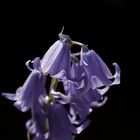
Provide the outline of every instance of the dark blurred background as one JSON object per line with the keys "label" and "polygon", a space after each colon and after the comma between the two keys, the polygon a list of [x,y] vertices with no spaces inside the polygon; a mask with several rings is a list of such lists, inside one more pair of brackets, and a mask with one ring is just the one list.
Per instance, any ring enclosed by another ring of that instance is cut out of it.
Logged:
{"label": "dark blurred background", "polygon": [[[138,46],[139,48],[138,39],[139,32],[138,25],[138,18],[139,18],[136,6],[137,5],[127,0],[99,0],[90,2],[86,1],[80,2],[70,2],[68,1],[50,4],[36,3],[8,3],[1,4],[0,21],[1,24],[0,29],[1,38],[0,45],[0,60],[1,64],[0,71],[0,92],[14,92],[21,85],[22,85],[29,73],[29,72],[25,66],[25,62],[30,59],[33,59],[38,56],[42,57],[48,49],[58,38],[58,34],[61,30],[63,25],[65,28],[64,33],[70,35],[72,39],[88,44],[90,49],[94,49],[105,61],[114,73],[112,62],[117,62],[120,66],[122,72],[121,75],[121,85],[111,87],[107,95],[109,98],[108,102],[103,107],[94,110],[92,114],[89,117],[92,121],[91,125],[83,132],[77,136],[76,140],[99,140],[103,139],[112,140],[130,139],[134,140],[138,139],[138,130],[136,126],[138,123],[139,102],[138,97],[139,89],[137,80],[139,75],[138,70]],[[0,140],[26,140],[26,130],[24,124],[29,119],[30,113],[22,113],[12,106],[12,102],[9,101],[0,96]]]}

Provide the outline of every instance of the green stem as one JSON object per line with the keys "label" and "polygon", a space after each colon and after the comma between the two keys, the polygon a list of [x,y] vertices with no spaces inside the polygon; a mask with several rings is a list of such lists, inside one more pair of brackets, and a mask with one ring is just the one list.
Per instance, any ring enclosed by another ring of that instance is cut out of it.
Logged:
{"label": "green stem", "polygon": [[[51,84],[49,94],[49,101],[47,105],[47,111],[48,109],[48,105],[55,100],[53,98],[52,96],[51,93],[52,88],[54,90],[56,90],[57,86],[59,82],[58,79],[54,78],[51,79]],[[48,132],[49,129],[48,120],[46,120],[46,129]],[[51,140],[49,136],[48,140]]]}
{"label": "green stem", "polygon": [[27,133],[27,140],[31,140],[30,137],[30,135],[28,131]]}
{"label": "green stem", "polygon": [[83,46],[85,44],[75,41],[70,41],[72,42],[72,46],[73,45]]}
{"label": "green stem", "polygon": [[56,90],[58,83],[59,82],[58,79],[54,78],[53,77],[51,81],[50,92],[52,89]]}
{"label": "green stem", "polygon": [[56,90],[58,83],[59,82],[58,79],[54,78],[52,78],[51,83],[50,89],[49,92],[49,99],[48,106],[49,104],[54,102],[54,99],[52,95],[51,94],[52,89],[55,90]]}

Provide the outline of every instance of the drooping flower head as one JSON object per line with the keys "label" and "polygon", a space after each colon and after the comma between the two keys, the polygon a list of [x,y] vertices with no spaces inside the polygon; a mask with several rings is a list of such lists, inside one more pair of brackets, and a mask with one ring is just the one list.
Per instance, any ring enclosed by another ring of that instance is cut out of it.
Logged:
{"label": "drooping flower head", "polygon": [[[118,63],[112,63],[115,67],[115,72],[114,76],[101,57],[93,50],[89,50],[87,46],[82,43],[74,41],[67,35],[62,34],[62,31],[59,35],[59,39],[53,44],[45,54],[41,60],[38,56],[32,61],[28,60],[26,64],[27,67],[31,72],[27,78],[22,86],[18,88],[15,94],[9,93],[2,93],[3,96],[9,99],[14,101],[14,104],[20,111],[25,112],[31,109],[31,118],[26,122],[26,126],[28,133],[28,139],[33,136],[33,140],[74,140],[76,134],[80,133],[92,122],[88,118],[88,116],[92,111],[95,107],[100,107],[106,103],[107,99],[105,94],[109,89],[112,85],[116,85],[120,83],[120,69]],[[75,54],[71,53],[71,49],[75,44],[81,47],[81,51]],[[46,81],[48,74],[51,79],[50,89],[46,90]],[[59,91],[57,87],[59,82],[60,82],[64,90],[63,92]],[[30,67],[30,62],[32,62],[33,68]]]}

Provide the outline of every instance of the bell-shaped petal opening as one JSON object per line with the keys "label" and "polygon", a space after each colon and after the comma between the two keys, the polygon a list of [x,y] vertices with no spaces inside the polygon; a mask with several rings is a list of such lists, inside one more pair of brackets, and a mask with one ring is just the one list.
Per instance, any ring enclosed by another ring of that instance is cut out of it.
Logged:
{"label": "bell-shaped petal opening", "polygon": [[17,108],[23,112],[24,112],[28,111],[31,107],[33,103],[33,101],[35,97],[37,94],[37,92],[40,87],[39,85],[44,81],[40,80],[40,75],[41,73],[39,71],[35,70],[33,70],[25,82],[22,87],[18,88],[18,91],[17,89],[16,94],[9,94],[3,93],[2,95],[11,100],[17,101],[14,104]]}
{"label": "bell-shaped petal opening", "polygon": [[82,62],[84,63],[82,63],[89,78],[92,79],[90,78],[94,79],[92,81],[94,80],[98,82],[94,83],[99,87],[99,86],[103,86],[103,85],[107,86],[111,84],[111,80],[110,82],[109,77],[112,77],[112,75],[110,71],[107,66],[103,61],[95,52],[95,51],[92,50],[82,54]]}
{"label": "bell-shaped petal opening", "polygon": [[40,82],[39,78],[40,76],[40,72],[35,70],[31,72],[31,73],[18,93],[16,98],[17,98],[16,102],[14,104],[18,109],[24,112],[29,110],[31,107],[33,103],[34,98],[36,95],[36,93],[39,87],[39,82]]}
{"label": "bell-shaped petal opening", "polygon": [[[93,89],[94,89],[104,86],[110,86],[115,84],[119,84],[120,76],[120,71],[119,66],[115,63],[114,65],[116,69],[116,74],[113,76],[111,72],[105,63],[101,58],[95,51],[91,50],[92,51],[83,52],[82,55],[81,60],[82,64],[84,67],[86,73],[91,82],[91,85]],[[114,81],[112,82],[111,78],[112,80],[114,77]]]}

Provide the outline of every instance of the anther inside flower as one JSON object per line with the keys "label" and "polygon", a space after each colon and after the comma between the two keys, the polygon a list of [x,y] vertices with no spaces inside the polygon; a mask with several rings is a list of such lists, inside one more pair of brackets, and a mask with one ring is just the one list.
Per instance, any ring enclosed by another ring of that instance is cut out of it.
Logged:
{"label": "anther inside flower", "polygon": [[[45,54],[41,60],[38,56],[32,61],[27,61],[26,64],[27,67],[31,72],[25,81],[24,85],[17,89],[16,93],[2,93],[3,96],[9,99],[14,101],[14,105],[22,112],[31,111],[32,118],[27,121],[26,126],[28,135],[28,139],[39,140],[74,140],[76,135],[81,133],[84,129],[90,125],[91,121],[87,118],[94,108],[100,107],[105,104],[108,99],[105,94],[109,89],[112,85],[116,85],[120,83],[120,69],[118,63],[112,63],[115,68],[115,74],[113,75],[106,64],[98,54],[93,50],[89,50],[87,45],[80,42],[74,41],[67,35],[62,34],[62,31],[59,35],[59,39],[53,44]],[[52,81],[50,85],[49,91],[47,91],[45,86],[47,81],[48,76],[51,77]],[[80,51],[72,54],[71,50],[74,45],[80,46]],[[65,91],[59,91],[57,87],[59,82],[64,90]],[[31,69],[30,62],[33,64]],[[67,105],[70,108],[66,108]]]}

